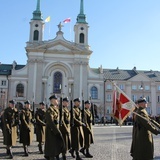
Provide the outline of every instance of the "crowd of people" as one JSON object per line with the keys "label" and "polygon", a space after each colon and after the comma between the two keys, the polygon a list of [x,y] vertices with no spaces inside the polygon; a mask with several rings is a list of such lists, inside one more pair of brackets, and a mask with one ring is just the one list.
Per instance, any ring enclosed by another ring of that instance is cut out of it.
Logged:
{"label": "crowd of people", "polygon": [[[24,104],[24,108],[19,112],[15,106],[16,102],[13,100],[9,100],[9,106],[6,108],[1,116],[2,124],[3,138],[3,142],[6,147],[6,155],[10,159],[14,158],[14,154],[12,151],[12,146],[16,146],[18,139],[20,144],[21,142],[24,149],[24,156],[29,156],[28,147],[32,144],[34,133],[36,134],[36,140],[38,143],[38,149],[40,154],[44,154],[45,159],[50,160],[59,160],[61,155],[63,160],[67,159],[66,153],[69,152],[73,158],[76,158],[76,160],[83,160],[80,156],[80,152],[86,157],[90,158],[94,157],[92,156],[89,150],[90,146],[94,141],[92,128],[93,116],[90,110],[91,106],[91,102],[88,100],[84,102],[84,108],[82,109],[80,108],[81,102],[79,98],[73,100],[74,104],[72,107],[72,101],[69,100],[68,97],[58,99],[56,95],[52,95],[49,99],[50,101],[50,105],[46,110],[46,105],[44,102],[40,102],[38,108],[35,113],[31,109],[31,105],[28,99]],[[71,105],[71,109],[69,109],[69,105]]]}

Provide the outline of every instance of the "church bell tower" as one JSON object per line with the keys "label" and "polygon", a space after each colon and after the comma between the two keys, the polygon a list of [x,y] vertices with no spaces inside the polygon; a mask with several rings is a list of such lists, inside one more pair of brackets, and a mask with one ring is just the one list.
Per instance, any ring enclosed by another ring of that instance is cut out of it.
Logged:
{"label": "church bell tower", "polygon": [[40,10],[40,0],[37,0],[37,5],[36,9],[33,13],[33,17],[30,22],[30,35],[29,42],[36,42],[43,41],[43,36],[44,22],[42,16],[42,14]]}
{"label": "church bell tower", "polygon": [[77,17],[77,21],[74,27],[75,37],[75,43],[86,46],[88,46],[88,29],[89,27],[87,22],[86,21],[86,17],[84,13],[84,7],[83,0],[81,0],[80,3],[80,12]]}

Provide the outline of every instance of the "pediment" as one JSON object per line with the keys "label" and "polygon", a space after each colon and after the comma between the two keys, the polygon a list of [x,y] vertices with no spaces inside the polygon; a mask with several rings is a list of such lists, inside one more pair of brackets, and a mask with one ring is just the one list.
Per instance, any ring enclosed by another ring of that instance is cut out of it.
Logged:
{"label": "pediment", "polygon": [[138,74],[130,79],[128,80],[133,82],[136,81],[147,81],[145,82],[149,81],[148,82],[152,80],[145,75],[140,73],[141,74]]}
{"label": "pediment", "polygon": [[41,43],[28,43],[28,46],[26,48],[27,52],[43,52],[47,53],[47,52],[51,53],[60,52],[61,54],[61,52],[65,53],[64,52],[68,53],[68,52],[76,54],[84,53],[83,54],[89,55],[93,52],[86,47],[82,45],[76,44],[76,43],[65,40],[60,39],[56,40],[58,39],[52,39],[54,40],[44,41]]}
{"label": "pediment", "polygon": [[67,47],[62,45],[63,44],[56,44],[58,45],[54,45],[46,49],[48,50],[52,50],[65,51],[71,51],[71,49]]}

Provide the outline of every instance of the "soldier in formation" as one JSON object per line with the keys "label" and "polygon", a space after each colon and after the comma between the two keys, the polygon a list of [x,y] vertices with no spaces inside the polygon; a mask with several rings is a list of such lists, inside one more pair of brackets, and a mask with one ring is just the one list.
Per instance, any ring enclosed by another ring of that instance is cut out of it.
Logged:
{"label": "soldier in formation", "polygon": [[62,118],[63,116],[62,121],[62,125],[60,125],[60,130],[62,134],[65,144],[65,151],[66,152],[62,153],[62,156],[63,160],[66,160],[66,154],[68,150],[69,150],[71,145],[70,134],[70,112],[68,108],[69,104],[69,100],[67,96],[66,98],[63,98],[62,109]]}
{"label": "soldier in formation", "polygon": [[84,146],[84,134],[82,126],[86,126],[85,125],[82,121],[82,113],[80,107],[81,102],[79,98],[75,98],[77,99],[74,99],[73,115],[74,124],[71,128],[71,142],[72,150],[71,148],[70,152],[73,158],[74,156],[74,151],[76,154],[76,160],[82,160],[82,159],[79,154],[79,150]]}
{"label": "soldier in formation", "polygon": [[39,142],[38,146],[40,154],[43,154],[43,147],[42,147],[45,141],[45,130],[46,122],[45,115],[46,111],[45,108],[45,104],[44,102],[40,102],[39,105],[40,106],[36,112],[35,115],[36,123],[36,127],[35,125],[36,129],[36,137],[38,144]]}
{"label": "soldier in formation", "polygon": [[23,108],[20,114],[20,122],[21,120],[20,129],[20,143],[22,143],[23,144],[24,152],[25,153],[24,156],[29,156],[28,147],[31,143],[33,139],[34,128],[33,123],[33,114],[31,109],[29,108],[31,107],[30,102],[28,99],[24,104],[25,104],[24,110]]}
{"label": "soldier in formation", "polygon": [[17,118],[16,116],[18,111],[17,110],[15,107],[15,102],[14,100],[10,100],[9,103],[9,107],[8,107],[4,110],[3,117],[3,128],[4,126],[3,130],[4,140],[4,145],[6,145],[6,150],[7,156],[8,154],[10,159],[14,158],[13,157],[12,148],[12,146],[16,145],[17,137]]}
{"label": "soldier in formation", "polygon": [[65,153],[65,145],[61,132],[59,128],[59,114],[58,99],[56,95],[54,95],[49,98],[50,102],[50,106],[46,111],[46,129],[45,146],[45,158],[48,160],[54,160],[55,156],[57,160],[59,160],[59,154],[64,153]]}
{"label": "soldier in formation", "polygon": [[85,101],[84,116],[84,122],[86,126],[83,126],[84,136],[84,147],[80,150],[81,154],[82,152],[84,156],[88,158],[92,158],[94,157],[90,154],[89,149],[90,145],[94,142],[93,139],[93,133],[92,126],[93,118],[92,114],[90,110],[91,106],[91,102],[88,100],[86,101]]}
{"label": "soldier in formation", "polygon": [[[53,160],[55,159],[60,160],[59,155],[62,154],[62,159],[65,160],[67,159],[66,154],[69,151],[73,157],[77,160],[82,160],[78,152],[84,153],[85,157],[92,158],[92,156],[89,151],[90,144],[93,143],[92,121],[93,119],[90,109],[91,105],[90,101],[85,101],[85,108],[83,113],[80,107],[81,102],[79,98],[74,99],[74,105],[69,111],[69,101],[68,97],[62,98],[59,104],[57,95],[53,95],[49,98],[50,102],[50,106],[46,111],[44,102],[39,102],[39,107],[36,112],[34,116],[33,112],[31,109],[31,105],[29,100],[26,101],[23,109],[19,113],[15,107],[15,101],[13,100],[9,101],[9,107],[5,109],[3,116],[4,122],[4,144],[6,145],[7,153],[9,156],[9,158],[13,158],[12,149],[11,151],[12,146],[16,144],[17,136],[17,126],[19,123],[20,134],[20,138],[19,142],[23,144],[24,152],[24,156],[29,156],[28,147],[31,143],[33,139],[34,129],[34,117],[35,117],[35,127],[36,139],[38,143],[38,146],[40,154],[44,153],[44,157],[48,160]],[[72,101],[70,101],[71,107],[72,105]],[[44,149],[42,148],[44,144]],[[13,139],[13,135],[15,136]]]}
{"label": "soldier in formation", "polygon": [[133,158],[133,160],[149,160],[153,159],[154,153],[154,145],[152,133],[156,135],[159,134],[160,134],[160,125],[155,121],[150,119],[146,110],[147,106],[147,102],[145,98],[141,98],[137,101],[138,107],[136,111],[137,114],[136,115],[134,128],[132,144],[131,145],[131,155]]}

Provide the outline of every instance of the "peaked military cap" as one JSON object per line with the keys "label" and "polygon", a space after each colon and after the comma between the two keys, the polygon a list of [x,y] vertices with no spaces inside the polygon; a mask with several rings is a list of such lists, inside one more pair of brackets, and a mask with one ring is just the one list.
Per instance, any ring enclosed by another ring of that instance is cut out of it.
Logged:
{"label": "peaked military cap", "polygon": [[75,100],[74,98],[74,102],[78,101],[79,102],[80,102],[80,98],[76,98]]}
{"label": "peaked military cap", "polygon": [[58,99],[58,98],[55,94],[51,96],[50,96],[49,100],[54,99]]}
{"label": "peaked military cap", "polygon": [[30,104],[30,101],[28,100],[23,103],[25,104]]}
{"label": "peaked military cap", "polygon": [[92,103],[88,100],[84,102],[86,103],[84,104],[90,104]]}
{"label": "peaked military cap", "polygon": [[16,103],[15,100],[10,100],[9,103],[14,104]]}
{"label": "peaked military cap", "polygon": [[69,102],[69,98],[68,97],[64,97],[66,98],[63,98],[63,101]]}
{"label": "peaked military cap", "polygon": [[140,103],[145,102],[143,103],[148,103],[146,99],[147,98],[142,98],[138,99],[137,103],[139,104]]}
{"label": "peaked military cap", "polygon": [[43,101],[38,104],[40,105],[45,105],[45,102]]}

